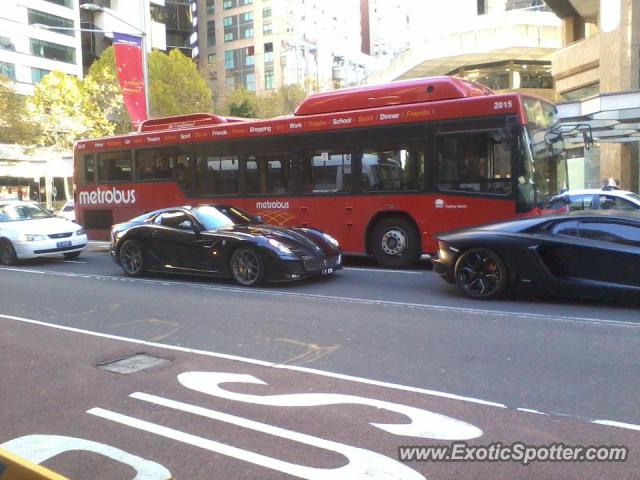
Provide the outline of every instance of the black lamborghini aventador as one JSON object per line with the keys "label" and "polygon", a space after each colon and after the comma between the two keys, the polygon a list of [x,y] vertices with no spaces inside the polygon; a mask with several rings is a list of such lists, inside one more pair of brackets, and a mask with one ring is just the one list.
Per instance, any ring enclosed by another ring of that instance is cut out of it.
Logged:
{"label": "black lamborghini aventador", "polygon": [[582,211],[574,214],[531,218],[467,229],[439,236],[439,252],[434,261],[435,270],[446,280],[457,285],[464,294],[477,299],[489,299],[511,290],[525,290],[536,293],[565,294],[569,293],[601,298],[622,293],[640,299],[640,218],[639,214],[605,211]]}
{"label": "black lamborghini aventador", "polygon": [[314,229],[287,228],[262,224],[260,219],[232,206],[220,205],[166,208],[149,213],[112,227],[110,252],[114,261],[120,265],[126,274],[136,276],[148,270],[189,274],[201,274],[234,278],[237,283],[247,286],[256,285],[264,281],[288,281],[316,275],[327,275],[342,267],[341,250],[336,240],[327,234]]}

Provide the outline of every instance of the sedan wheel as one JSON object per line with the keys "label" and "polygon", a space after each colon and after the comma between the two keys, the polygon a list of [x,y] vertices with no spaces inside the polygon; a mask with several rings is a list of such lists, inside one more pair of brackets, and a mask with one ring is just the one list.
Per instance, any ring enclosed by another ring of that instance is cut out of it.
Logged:
{"label": "sedan wheel", "polygon": [[128,275],[134,276],[138,276],[145,272],[144,255],[141,245],[136,240],[128,240],[121,247],[119,255],[120,264],[124,272]]}
{"label": "sedan wheel", "polygon": [[463,253],[456,263],[455,270],[455,280],[457,285],[461,291],[472,298],[481,299],[487,299],[492,298],[504,292],[506,288],[508,279],[508,274],[507,269],[504,263],[497,254],[490,250],[482,248],[475,248],[467,251]]}
{"label": "sedan wheel", "polygon": [[259,253],[254,249],[247,247],[240,247],[232,254],[230,265],[231,274],[236,282],[244,286],[252,286],[260,284],[264,275],[264,271],[262,259]]}
{"label": "sedan wheel", "polygon": [[8,240],[3,240],[5,241],[0,242],[0,263],[8,266],[17,264],[17,258],[16,253],[12,245]]}

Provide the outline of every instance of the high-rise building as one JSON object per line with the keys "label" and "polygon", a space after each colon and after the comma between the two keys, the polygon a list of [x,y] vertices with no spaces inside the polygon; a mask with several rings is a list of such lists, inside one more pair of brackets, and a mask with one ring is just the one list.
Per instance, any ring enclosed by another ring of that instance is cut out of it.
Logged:
{"label": "high-rise building", "polygon": [[569,123],[590,124],[595,140],[595,146],[587,151],[583,149],[579,137],[574,145],[569,163],[571,188],[600,187],[609,177],[618,180],[623,188],[637,191],[640,187],[640,56],[640,0],[546,0],[547,4],[562,18],[563,47],[553,54],[553,75],[560,100],[566,102],[559,105],[560,112]]}
{"label": "high-rise building", "polygon": [[412,21],[419,21],[419,17],[413,15],[418,3],[412,0],[361,0],[363,32],[367,31],[368,35],[363,35],[363,51],[375,57],[391,59],[409,47],[411,42]]}
{"label": "high-rise building", "polygon": [[[22,94],[33,94],[34,85],[38,83],[43,76],[53,70],[57,70],[73,75],[82,77],[82,62],[80,34],[72,29],[79,27],[80,22],[78,6],[78,0],[3,0],[0,12],[0,74],[8,77],[14,81],[15,90]],[[60,27],[60,30],[48,29],[46,27]]]}
{"label": "high-rise building", "polygon": [[263,92],[272,90],[282,85],[297,84],[309,89],[315,88],[324,89],[356,84],[366,75],[367,56],[362,53],[360,31],[360,0],[199,0],[198,9],[201,20],[198,35],[201,62],[206,63],[210,71],[214,90],[244,87],[251,91]]}
{"label": "high-rise building", "polygon": [[[440,75],[453,75],[481,83],[497,91],[526,91],[551,98],[555,96],[551,71],[551,56],[561,45],[561,23],[556,15],[540,0],[423,0],[418,2],[395,0],[369,0],[370,20],[370,27],[373,49],[384,47],[391,58],[387,66],[367,77],[367,83],[379,83],[395,80]],[[401,24],[397,27],[387,23],[386,18],[394,18]],[[403,14],[391,15],[388,11],[397,12],[409,11],[405,20]],[[396,30],[404,30],[399,37],[394,36]],[[402,39],[399,44],[392,44],[398,38]],[[408,49],[403,47],[408,41]]]}

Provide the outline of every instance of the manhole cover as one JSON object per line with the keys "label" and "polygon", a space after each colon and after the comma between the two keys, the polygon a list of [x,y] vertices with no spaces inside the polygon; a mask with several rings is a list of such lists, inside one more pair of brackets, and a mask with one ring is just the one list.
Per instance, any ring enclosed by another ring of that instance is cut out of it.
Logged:
{"label": "manhole cover", "polygon": [[139,353],[109,361],[98,363],[98,368],[109,371],[122,374],[132,374],[153,367],[169,363],[169,360],[145,354],[146,353]]}

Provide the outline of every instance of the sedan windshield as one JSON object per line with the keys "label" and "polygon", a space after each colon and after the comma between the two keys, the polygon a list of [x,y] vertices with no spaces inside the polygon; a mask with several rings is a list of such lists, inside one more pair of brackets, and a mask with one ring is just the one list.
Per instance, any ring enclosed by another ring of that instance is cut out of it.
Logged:
{"label": "sedan windshield", "polygon": [[207,230],[212,230],[237,225],[246,225],[260,223],[257,218],[239,209],[233,207],[211,206],[201,206],[194,209],[198,220]]}
{"label": "sedan windshield", "polygon": [[39,206],[32,204],[6,204],[4,205],[0,205],[0,222],[6,222],[41,219],[50,218],[54,216]]}

